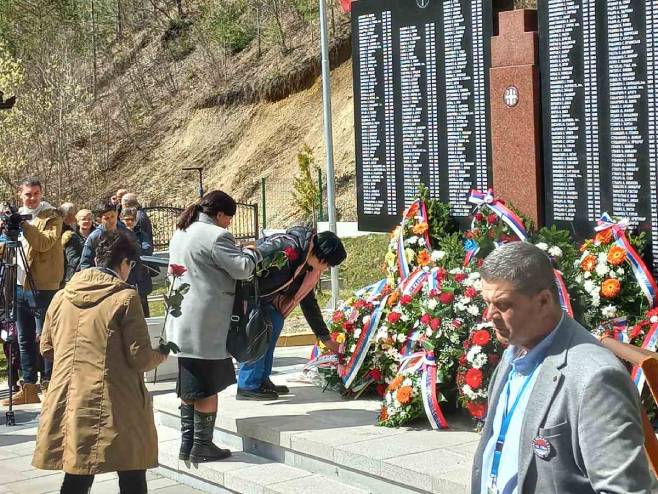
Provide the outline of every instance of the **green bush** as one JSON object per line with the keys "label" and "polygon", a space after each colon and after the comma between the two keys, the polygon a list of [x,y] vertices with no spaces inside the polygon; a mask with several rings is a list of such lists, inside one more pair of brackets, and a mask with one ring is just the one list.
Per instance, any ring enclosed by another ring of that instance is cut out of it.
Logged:
{"label": "green bush", "polygon": [[213,42],[227,49],[232,53],[237,53],[246,48],[256,35],[256,29],[254,15],[247,1],[243,0],[220,1],[214,0],[202,4],[199,28]]}

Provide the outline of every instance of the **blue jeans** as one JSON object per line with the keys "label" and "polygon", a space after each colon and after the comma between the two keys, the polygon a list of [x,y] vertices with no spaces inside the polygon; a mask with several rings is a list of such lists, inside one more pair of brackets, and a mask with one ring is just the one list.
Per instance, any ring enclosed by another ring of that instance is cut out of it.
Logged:
{"label": "blue jeans", "polygon": [[[22,286],[17,286],[17,312],[16,321],[22,374],[24,383],[31,384],[36,384],[37,380],[38,361],[40,354],[36,339],[36,336],[41,334],[47,309],[56,292],[49,290],[38,291],[35,296],[31,290],[24,290]],[[42,381],[50,379],[53,363],[43,358],[43,366]]]}
{"label": "blue jeans", "polygon": [[273,356],[277,341],[284,325],[284,319],[281,313],[276,310],[272,305],[263,306],[271,320],[272,324],[272,338],[266,353],[257,361],[240,365],[238,375],[238,388],[244,390],[255,390],[260,388],[264,381],[271,375],[273,364]]}

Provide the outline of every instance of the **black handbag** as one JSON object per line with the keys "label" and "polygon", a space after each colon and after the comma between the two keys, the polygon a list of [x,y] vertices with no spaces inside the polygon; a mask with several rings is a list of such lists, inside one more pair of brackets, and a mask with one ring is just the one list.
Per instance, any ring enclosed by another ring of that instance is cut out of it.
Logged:
{"label": "black handbag", "polygon": [[240,363],[250,363],[259,360],[266,352],[269,346],[273,331],[272,322],[262,307],[259,298],[258,279],[255,275],[253,283],[241,282],[236,282],[235,300],[227,340],[227,351]]}

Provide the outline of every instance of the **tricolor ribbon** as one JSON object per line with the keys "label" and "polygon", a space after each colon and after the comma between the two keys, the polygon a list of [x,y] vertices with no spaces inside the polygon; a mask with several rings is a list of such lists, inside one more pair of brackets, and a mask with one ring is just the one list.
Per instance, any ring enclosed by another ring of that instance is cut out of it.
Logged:
{"label": "tricolor ribbon", "polygon": [[492,188],[487,190],[486,194],[476,189],[472,189],[468,201],[475,205],[476,211],[486,205],[490,209],[503,221],[512,229],[519,239],[524,241],[527,240],[528,236],[522,221],[515,213],[508,208],[499,200],[494,197]]}
{"label": "tricolor ribbon", "polygon": [[417,268],[405,279],[401,281],[400,288],[401,294],[404,295],[414,296],[422,289],[430,276],[429,270],[425,270],[422,268]]}
{"label": "tricolor ribbon", "polygon": [[559,302],[562,308],[570,317],[574,316],[569,294],[561,272],[554,268],[555,282],[557,286]]}
{"label": "tricolor ribbon", "polygon": [[365,299],[370,302],[380,294],[384,288],[387,282],[386,278],[381,280],[366,287],[360,289],[354,293],[354,297]]}
{"label": "tricolor ribbon", "polygon": [[339,363],[339,357],[334,354],[327,354],[325,355],[319,355],[307,362],[303,369],[303,373],[316,368],[331,368],[336,367]]}
{"label": "tricolor ribbon", "polygon": [[[658,323],[654,323],[651,327],[644,339],[641,347],[646,350],[655,351],[658,343]],[[643,389],[646,379],[643,370],[638,366],[634,366],[632,373],[632,379],[636,386],[640,395],[642,394]]]}
{"label": "tricolor ribbon", "polygon": [[654,278],[650,271],[637,252],[630,243],[626,236],[625,231],[630,221],[626,218],[616,222],[605,212],[597,222],[597,226],[594,231],[601,232],[611,229],[615,240],[616,245],[624,249],[640,287],[652,308],[657,304],[658,287]]}
{"label": "tricolor ribbon", "polygon": [[341,377],[346,388],[350,388],[360,369],[365,359],[375,335],[386,304],[388,296],[384,296],[375,308],[368,323],[367,327],[364,327],[357,341],[355,349],[349,360],[344,366],[338,365],[338,374]]}
{"label": "tricolor ribbon", "polygon": [[[428,223],[428,218],[427,209],[425,203],[419,199],[416,199],[407,209],[404,213],[400,224],[399,235],[397,245],[398,269],[401,278],[404,279],[408,277],[410,273],[409,262],[406,258],[404,242],[404,228],[407,221],[414,217],[419,213],[422,222]],[[431,248],[429,235],[426,231],[423,235],[428,250]]]}
{"label": "tricolor ribbon", "polygon": [[433,429],[444,429],[448,428],[448,424],[443,414],[439,404],[436,375],[437,371],[434,353],[429,351],[421,351],[403,358],[400,367],[399,373],[408,372],[406,373],[422,372],[421,381],[421,392],[424,408],[427,416]]}

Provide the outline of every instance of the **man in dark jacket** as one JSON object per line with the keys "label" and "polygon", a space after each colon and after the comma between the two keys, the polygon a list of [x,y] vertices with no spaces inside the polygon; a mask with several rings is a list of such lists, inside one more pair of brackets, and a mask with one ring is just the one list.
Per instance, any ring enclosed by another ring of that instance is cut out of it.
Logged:
{"label": "man in dark jacket", "polygon": [[286,318],[298,304],[315,335],[331,350],[337,353],[338,345],[331,338],[314,293],[314,289],[324,271],[343,262],[346,257],[344,246],[338,237],[332,232],[324,232],[316,235],[314,231],[303,227],[295,227],[282,234],[276,234],[260,240],[257,246],[263,257],[265,266],[278,256],[285,255],[285,263],[280,267],[271,267],[259,278],[259,289],[262,306],[267,312],[273,324],[272,338],[267,353],[256,362],[241,365],[239,372],[237,399],[246,400],[270,400],[289,392],[287,386],[275,386],[269,378],[272,371],[274,349]]}

